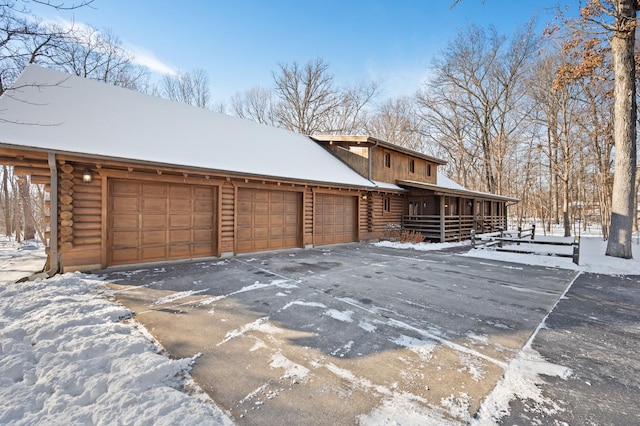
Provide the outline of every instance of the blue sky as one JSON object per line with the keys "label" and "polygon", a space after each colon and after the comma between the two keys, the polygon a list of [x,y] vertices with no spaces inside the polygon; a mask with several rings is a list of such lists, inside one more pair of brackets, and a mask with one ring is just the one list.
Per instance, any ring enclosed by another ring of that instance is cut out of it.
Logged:
{"label": "blue sky", "polygon": [[540,29],[552,18],[559,3],[572,4],[571,9],[577,10],[579,0],[463,0],[451,10],[452,0],[392,0],[388,1],[324,0],[226,0],[179,1],[155,0],[94,0],[92,7],[79,9],[72,12],[57,12],[47,8],[33,7],[34,14],[48,20],[65,19],[92,26],[101,30],[110,29],[141,59],[157,70],[176,70],[187,71],[198,68],[206,70],[210,78],[212,96],[215,101],[227,100],[234,93],[246,90],[255,85],[271,86],[273,73],[279,63],[305,62],[319,57],[329,63],[329,69],[339,84],[375,79],[382,82],[383,97],[413,94],[427,74],[432,60],[455,34],[456,30],[471,22],[482,26],[495,25],[502,33],[511,33],[533,17],[537,17]]}

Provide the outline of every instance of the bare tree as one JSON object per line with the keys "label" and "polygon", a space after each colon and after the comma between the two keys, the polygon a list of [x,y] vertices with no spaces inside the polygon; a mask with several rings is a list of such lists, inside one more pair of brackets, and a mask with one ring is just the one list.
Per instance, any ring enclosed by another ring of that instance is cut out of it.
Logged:
{"label": "bare tree", "polygon": [[72,28],[62,43],[58,43],[55,49],[50,49],[51,53],[50,59],[60,70],[79,76],[97,80],[114,85],[142,91],[145,87],[148,74],[147,70],[133,63],[133,55],[122,47],[122,43],[119,38],[110,31],[101,32],[94,28],[85,26]]}
{"label": "bare tree", "polygon": [[279,101],[276,106],[274,116],[279,126],[292,131],[309,135],[323,131],[323,127],[332,111],[339,107],[341,100],[334,86],[333,77],[328,71],[329,65],[320,58],[301,66],[296,61],[289,65],[280,63],[278,72],[273,73],[275,87],[274,91]]}
{"label": "bare tree", "polygon": [[407,97],[401,97],[393,99],[389,99],[378,106],[369,116],[365,125],[365,133],[407,148],[420,152],[424,149],[423,142],[423,138],[420,133],[421,123],[421,119],[416,112],[415,103],[414,99]]}
{"label": "bare tree", "polygon": [[358,134],[365,130],[366,124],[366,111],[368,107],[378,94],[379,86],[378,82],[360,82],[360,83],[341,89],[337,94],[339,102],[334,108],[329,111],[325,119],[322,123],[321,132],[328,134]]}
{"label": "bare tree", "polygon": [[[27,64],[45,61],[51,56],[56,48],[63,43],[69,31],[43,24],[39,19],[31,14],[28,0],[0,0],[0,95],[4,92]],[[84,0],[74,3],[40,1],[34,0],[34,2],[57,9],[74,9],[91,4],[94,0]]]}
{"label": "bare tree", "polygon": [[434,61],[434,76],[426,86],[422,98],[423,114],[429,117],[432,125],[437,117],[443,115],[440,111],[443,106],[448,109],[447,118],[449,124],[464,122],[466,129],[465,151],[481,158],[483,189],[490,192],[502,193],[506,167],[505,160],[513,153],[521,123],[529,109],[524,104],[525,94],[523,80],[528,65],[537,51],[537,40],[529,23],[522,31],[515,34],[510,42],[493,27],[486,31],[474,25],[469,25],[451,40],[441,57]]}
{"label": "bare tree", "polygon": [[238,117],[255,121],[263,124],[274,125],[273,111],[274,107],[274,101],[272,93],[269,89],[259,86],[255,86],[244,92],[235,94],[231,100],[231,105],[233,113]]}
{"label": "bare tree", "polygon": [[160,84],[159,94],[171,100],[207,109],[211,109],[211,102],[208,76],[205,70],[197,69],[190,72],[182,72],[174,76],[164,76]]}

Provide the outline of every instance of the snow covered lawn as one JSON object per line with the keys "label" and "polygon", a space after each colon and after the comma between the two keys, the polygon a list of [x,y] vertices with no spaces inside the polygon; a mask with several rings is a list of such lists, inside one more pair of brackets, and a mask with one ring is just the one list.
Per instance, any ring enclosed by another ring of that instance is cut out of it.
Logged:
{"label": "snow covered lawn", "polygon": [[[546,255],[504,252],[495,250],[495,246],[487,248],[482,247],[472,249],[461,255],[500,261],[575,270],[585,272],[599,273],[613,275],[629,275],[640,274],[640,251],[639,236],[635,235],[633,239],[633,259],[629,260],[604,256],[607,242],[600,237],[594,236],[583,236],[580,240],[580,265],[575,265],[570,258]],[[450,243],[420,243],[416,244],[399,242],[382,241],[373,245],[383,247],[421,251],[437,251],[457,247],[470,247],[470,242],[466,241]],[[520,246],[524,250],[530,250],[537,248],[546,253],[568,253],[572,251],[571,247],[529,244],[524,244]],[[536,240],[545,241],[557,240],[562,241],[571,241],[573,238],[542,236],[537,236]],[[514,244],[509,248],[517,248]]]}
{"label": "snow covered lawn", "polygon": [[[0,424],[30,425],[39,424],[137,424],[141,425],[184,424],[233,424],[190,378],[189,371],[194,359],[173,360],[167,357],[142,326],[129,319],[130,311],[109,299],[110,293],[103,283],[81,274],[67,274],[50,279],[16,284],[10,282],[9,275],[3,272],[0,278],[0,399]],[[10,257],[19,263],[18,249],[12,257],[4,240],[4,265]]]}

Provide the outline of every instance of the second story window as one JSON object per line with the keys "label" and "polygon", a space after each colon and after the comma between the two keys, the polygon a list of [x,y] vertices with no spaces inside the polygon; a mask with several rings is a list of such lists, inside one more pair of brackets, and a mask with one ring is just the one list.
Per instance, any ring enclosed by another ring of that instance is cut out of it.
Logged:
{"label": "second story window", "polygon": [[387,168],[391,168],[391,154],[387,152],[385,152],[384,155],[384,167]]}
{"label": "second story window", "polygon": [[427,177],[433,176],[432,175],[432,168],[431,164],[427,164],[426,169],[426,173]]}
{"label": "second story window", "polygon": [[414,173],[415,171],[415,160],[411,159],[409,159],[409,171],[410,173]]}

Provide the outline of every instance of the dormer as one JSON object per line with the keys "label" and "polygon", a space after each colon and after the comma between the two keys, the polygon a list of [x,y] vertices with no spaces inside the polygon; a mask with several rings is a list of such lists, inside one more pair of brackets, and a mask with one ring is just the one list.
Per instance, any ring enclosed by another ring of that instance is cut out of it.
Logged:
{"label": "dormer", "polygon": [[362,176],[372,181],[395,184],[397,180],[412,181],[437,185],[437,166],[446,164],[446,161],[375,138],[368,136],[334,135],[314,135],[310,137],[323,146]]}

